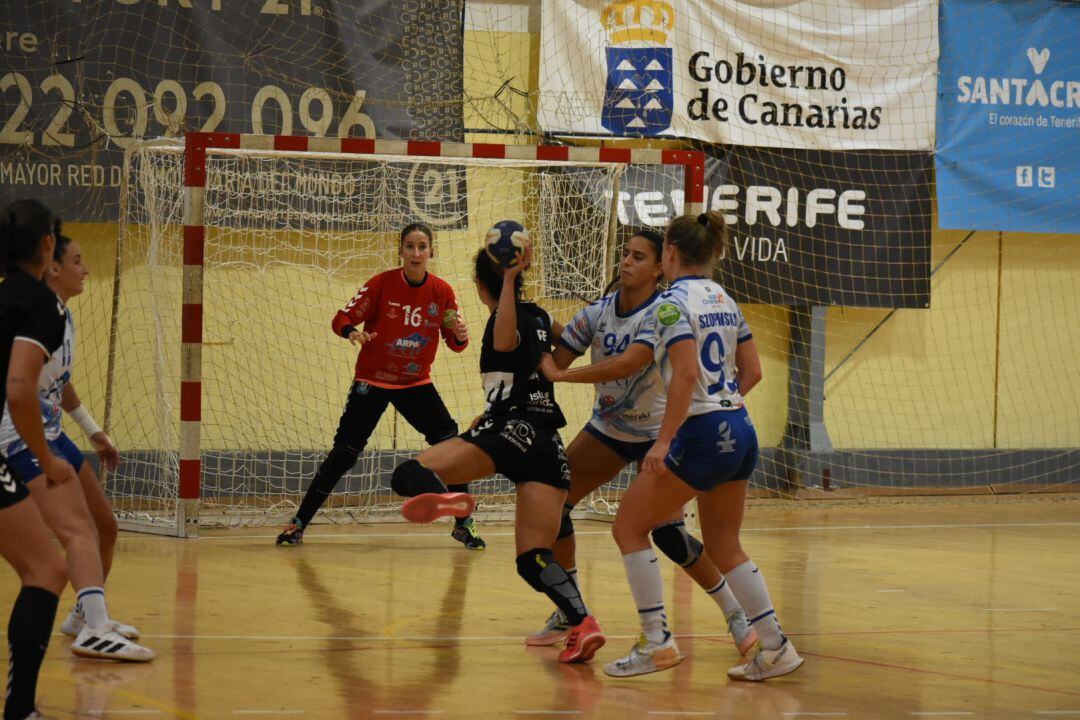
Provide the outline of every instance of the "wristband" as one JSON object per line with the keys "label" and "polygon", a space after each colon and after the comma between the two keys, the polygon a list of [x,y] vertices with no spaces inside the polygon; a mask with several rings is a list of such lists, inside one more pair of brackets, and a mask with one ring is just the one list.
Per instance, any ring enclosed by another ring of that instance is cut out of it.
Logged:
{"label": "wristband", "polygon": [[102,431],[93,418],[83,405],[80,405],[68,413],[71,419],[75,421],[83,431],[88,438]]}

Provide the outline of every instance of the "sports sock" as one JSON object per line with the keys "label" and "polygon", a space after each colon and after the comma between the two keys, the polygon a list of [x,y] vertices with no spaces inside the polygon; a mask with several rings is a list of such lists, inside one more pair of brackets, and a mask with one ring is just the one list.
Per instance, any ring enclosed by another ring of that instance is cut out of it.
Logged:
{"label": "sports sock", "polygon": [[24,719],[35,710],[35,694],[40,667],[45,655],[58,605],[58,596],[47,590],[37,587],[23,587],[16,600],[10,616],[8,628],[9,656],[9,669],[7,697],[4,708],[5,720]]}
{"label": "sports sock", "polygon": [[749,560],[726,572],[726,577],[736,598],[746,613],[751,623],[758,633],[762,647],[771,650],[777,649],[783,644],[784,638],[763,576],[753,562]]}
{"label": "sports sock", "polygon": [[77,593],[77,607],[81,607],[85,622],[88,627],[99,630],[105,628],[109,621],[109,617],[106,606],[105,593],[103,587],[91,586],[80,589]]}
{"label": "sports sock", "polygon": [[712,598],[723,611],[725,618],[734,612],[740,609],[740,605],[728,585],[726,578],[722,576],[719,582],[713,588],[706,590],[707,594]]}
{"label": "sports sock", "polygon": [[663,601],[663,586],[657,558],[652,548],[626,554],[622,556],[634,600],[637,608],[642,631],[648,641],[655,644],[664,643],[671,635],[667,626],[665,609]]}

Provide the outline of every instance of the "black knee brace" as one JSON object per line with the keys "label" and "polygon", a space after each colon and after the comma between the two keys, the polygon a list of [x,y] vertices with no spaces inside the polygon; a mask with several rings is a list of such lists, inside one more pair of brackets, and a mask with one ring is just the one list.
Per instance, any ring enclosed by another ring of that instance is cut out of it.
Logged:
{"label": "black knee brace", "polygon": [[684,568],[689,568],[700,558],[703,548],[702,543],[693,536],[687,533],[684,521],[675,521],[660,526],[654,529],[651,534],[656,546],[670,559]]}
{"label": "black knee brace", "polygon": [[342,476],[353,468],[359,455],[360,449],[347,446],[335,445],[320,465],[313,481],[312,487],[325,494],[330,494]]}
{"label": "black knee brace", "polygon": [[570,536],[574,534],[574,526],[570,516],[575,506],[568,504],[564,504],[559,531],[557,535],[557,539],[562,539]]}
{"label": "black knee brace", "polygon": [[415,460],[409,460],[394,468],[391,480],[391,488],[396,494],[407,497],[411,497],[425,493],[443,493],[447,491],[446,487],[434,472],[425,467]]}
{"label": "black knee brace", "polygon": [[546,585],[542,576],[546,569],[557,568],[565,575],[565,571],[555,561],[551,550],[547,548],[534,548],[516,557],[517,572],[534,590],[545,593]]}

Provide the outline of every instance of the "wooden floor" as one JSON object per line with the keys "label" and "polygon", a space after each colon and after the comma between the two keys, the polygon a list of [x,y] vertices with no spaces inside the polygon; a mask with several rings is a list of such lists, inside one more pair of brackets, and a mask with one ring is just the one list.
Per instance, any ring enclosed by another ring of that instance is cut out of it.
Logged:
{"label": "wooden floor", "polygon": [[[637,632],[636,617],[619,557],[605,523],[579,523],[579,567],[587,601],[608,634],[609,644],[588,666],[560,666],[554,649],[526,649],[521,639],[545,620],[550,606],[515,575],[511,526],[484,525],[489,551],[470,554],[448,538],[448,525],[419,528],[394,523],[352,528],[316,526],[302,547],[275,548],[271,529],[230,531],[190,541],[124,534],[108,589],[112,614],[140,627],[160,657],[148,666],[127,666],[75,659],[61,635],[53,636],[40,687],[43,710],[56,717],[183,718],[525,717],[670,718],[1080,718],[1080,502],[1071,497],[1035,502],[970,502],[822,508],[751,507],[743,542],[765,574],[784,627],[807,662],[796,674],[761,685],[733,684],[724,673],[738,658],[715,605],[668,562],[664,570],[670,620],[687,661],[670,671],[618,682],[603,675],[602,664],[627,652]],[[6,614],[18,586],[7,568],[0,577],[0,605]]]}

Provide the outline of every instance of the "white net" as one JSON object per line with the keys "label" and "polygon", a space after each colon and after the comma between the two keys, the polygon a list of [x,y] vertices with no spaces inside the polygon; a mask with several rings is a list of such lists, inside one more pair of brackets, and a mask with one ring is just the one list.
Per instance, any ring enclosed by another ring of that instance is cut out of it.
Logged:
{"label": "white net", "polygon": [[[478,369],[479,337],[488,314],[473,291],[473,262],[487,228],[503,218],[520,219],[532,234],[537,260],[526,277],[526,294],[564,322],[586,301],[599,297],[615,269],[613,200],[624,165],[568,166],[496,160],[424,160],[405,158],[225,151],[208,154],[205,199],[206,236],[203,293],[201,522],[212,524],[276,522],[293,511],[330,444],[352,379],[355,349],[330,331],[329,320],[370,276],[400,264],[397,251],[400,228],[419,217],[436,226],[432,272],[452,284],[475,342],[463,353],[440,350],[433,368],[434,384],[462,428],[483,409]],[[110,431],[127,451],[128,461],[110,478],[109,489],[119,512],[127,519],[150,524],[175,522],[179,433],[182,155],[177,147],[151,143],[130,152],[111,392]],[[323,519],[371,518],[400,505],[388,489],[391,468],[424,448],[422,437],[390,408],[356,464],[324,506]],[[574,432],[586,422],[592,406],[592,387],[560,387],[559,400]],[[496,511],[512,501],[509,484],[497,477],[472,484],[483,510]],[[123,397],[146,398],[147,402],[122,402]]]}

